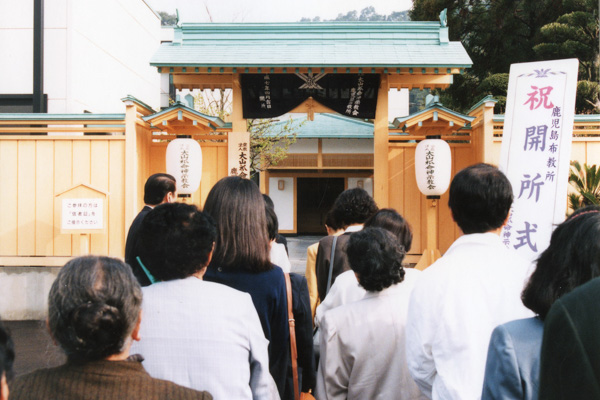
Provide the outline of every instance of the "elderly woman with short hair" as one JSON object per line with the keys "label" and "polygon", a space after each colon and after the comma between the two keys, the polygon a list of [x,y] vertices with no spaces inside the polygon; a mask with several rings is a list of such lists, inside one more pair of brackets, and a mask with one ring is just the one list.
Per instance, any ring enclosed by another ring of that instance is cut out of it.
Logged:
{"label": "elderly woman with short hair", "polygon": [[367,292],[363,298],[357,301],[339,306],[326,312],[321,322],[321,357],[317,380],[316,397],[322,399],[425,399],[409,374],[405,352],[405,327],[409,297],[418,275],[405,274],[402,264],[405,253],[396,236],[381,228],[367,228],[351,235],[346,249],[350,266],[356,275],[359,283]]}
{"label": "elderly woman with short hair", "polygon": [[39,370],[15,379],[11,387],[11,399],[125,399],[213,399],[209,393],[192,390],[175,384],[150,377],[137,357],[129,357],[130,346],[134,340],[139,340],[139,333],[142,298],[141,289],[130,268],[120,260],[107,257],[86,256],[73,259],[62,268],[51,288],[48,300],[48,326],[52,337],[60,346],[67,356],[67,363],[58,367]]}

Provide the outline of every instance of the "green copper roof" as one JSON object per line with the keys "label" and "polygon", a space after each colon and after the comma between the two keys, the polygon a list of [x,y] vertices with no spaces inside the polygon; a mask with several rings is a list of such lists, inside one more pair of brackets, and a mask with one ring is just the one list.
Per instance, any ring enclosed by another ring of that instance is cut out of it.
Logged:
{"label": "green copper roof", "polygon": [[435,109],[444,111],[454,116],[465,120],[470,123],[476,118],[474,117],[462,114],[452,110],[445,107],[439,102],[433,102],[422,110],[405,117],[395,118],[393,124],[395,128],[402,128],[402,123],[422,114],[424,114],[430,111]]}
{"label": "green copper roof", "polygon": [[216,126],[221,128],[225,127],[226,123],[218,117],[211,116],[200,112],[194,109],[188,107],[183,103],[178,101],[173,105],[158,112],[157,113],[142,117],[143,121],[148,121],[156,118],[166,114],[176,109],[181,110],[185,110],[190,113],[197,116],[202,119],[210,121]]}
{"label": "green copper roof", "polygon": [[[372,122],[365,121],[336,114],[315,113],[313,121],[307,121],[295,130],[298,139],[320,138],[339,139],[373,139],[373,134],[374,126]],[[281,122],[274,123],[270,133],[274,136],[274,132],[278,132],[280,127],[285,125],[289,120],[284,118]],[[300,122],[306,119],[306,114],[287,114],[286,117],[291,117],[294,122]]]}
{"label": "green copper roof", "polygon": [[448,41],[448,29],[437,22],[326,22],[318,23],[185,23],[180,27],[174,27],[174,42],[162,44],[149,63],[154,66],[235,67],[384,67],[390,68],[409,67],[450,67],[463,68],[470,67],[472,62],[461,43]]}

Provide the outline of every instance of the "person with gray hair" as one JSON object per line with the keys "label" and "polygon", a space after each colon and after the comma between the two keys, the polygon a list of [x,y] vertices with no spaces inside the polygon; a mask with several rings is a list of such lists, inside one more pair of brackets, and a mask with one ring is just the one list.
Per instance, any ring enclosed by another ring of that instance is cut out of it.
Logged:
{"label": "person with gray hair", "polygon": [[46,399],[50,398],[73,399],[173,399],[213,399],[209,393],[197,391],[150,377],[141,364],[140,358],[128,355],[133,340],[139,340],[139,334],[142,300],[142,291],[130,268],[120,260],[108,257],[86,256],[73,259],[62,268],[51,288],[48,299],[48,316],[47,323],[51,336],[67,356],[67,362],[62,366],[39,370],[17,378],[11,386],[11,399]]}

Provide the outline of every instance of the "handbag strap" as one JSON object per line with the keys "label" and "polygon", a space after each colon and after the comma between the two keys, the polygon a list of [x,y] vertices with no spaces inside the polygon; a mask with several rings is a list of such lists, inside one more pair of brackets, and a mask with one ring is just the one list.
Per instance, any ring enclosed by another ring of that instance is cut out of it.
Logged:
{"label": "handbag strap", "polygon": [[325,294],[327,294],[330,289],[332,283],[332,279],[334,260],[336,244],[338,237],[339,236],[334,236],[333,239],[331,251],[330,255],[330,259],[328,275],[327,285]]}
{"label": "handbag strap", "polygon": [[293,301],[292,296],[291,280],[290,279],[289,273],[285,273],[285,280],[287,296],[289,329],[290,339],[291,358],[293,375],[294,397],[295,400],[299,400],[299,384],[298,379],[297,356],[297,350],[295,328],[295,321],[293,313],[292,302]]}

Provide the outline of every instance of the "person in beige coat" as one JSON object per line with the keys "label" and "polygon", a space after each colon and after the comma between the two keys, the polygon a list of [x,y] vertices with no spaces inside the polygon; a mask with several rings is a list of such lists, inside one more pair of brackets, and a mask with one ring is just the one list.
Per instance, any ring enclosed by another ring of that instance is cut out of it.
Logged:
{"label": "person in beige coat", "polygon": [[426,399],[410,376],[405,353],[405,325],[410,294],[419,274],[406,274],[402,266],[405,252],[393,234],[381,228],[367,228],[351,235],[346,249],[350,265],[360,284],[367,292],[363,298],[355,302],[342,305],[325,313],[321,325],[321,355],[316,388],[316,398],[320,400],[351,399],[375,399],[422,400]]}

